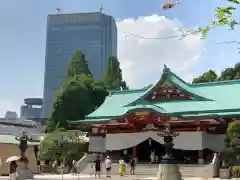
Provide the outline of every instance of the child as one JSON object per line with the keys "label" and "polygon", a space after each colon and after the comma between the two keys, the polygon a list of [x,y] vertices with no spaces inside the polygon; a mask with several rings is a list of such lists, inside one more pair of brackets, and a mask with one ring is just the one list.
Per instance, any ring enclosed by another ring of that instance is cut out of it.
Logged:
{"label": "child", "polygon": [[90,171],[90,175],[92,178],[95,173],[94,168],[95,170],[94,165],[94,161],[92,161],[90,165],[91,170]]}

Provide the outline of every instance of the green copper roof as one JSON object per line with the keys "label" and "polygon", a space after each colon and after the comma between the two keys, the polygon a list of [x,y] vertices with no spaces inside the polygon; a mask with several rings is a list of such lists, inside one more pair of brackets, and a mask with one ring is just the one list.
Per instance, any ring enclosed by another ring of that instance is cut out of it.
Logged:
{"label": "green copper roof", "polygon": [[238,103],[236,102],[235,101],[240,98],[239,89],[240,91],[240,80],[232,80],[230,81],[225,81],[213,82],[205,83],[193,84],[189,84],[189,88],[190,87],[194,90],[196,90],[202,94],[207,98],[212,99],[216,101],[222,100],[236,104],[234,103]]}
{"label": "green copper roof", "polygon": [[126,109],[124,108],[123,107],[138,99],[138,98],[142,96],[146,93],[148,89],[141,89],[137,90],[133,90],[115,91],[111,91],[108,97],[107,96],[103,104],[95,111],[86,117],[88,119],[103,117],[107,116],[109,117],[121,115],[121,114],[126,112]]}
{"label": "green copper roof", "polygon": [[[129,112],[132,112],[137,111],[142,109],[144,110],[148,109],[149,111],[153,111],[157,113],[165,113],[164,109],[156,105],[152,104],[144,104],[140,105],[125,107],[114,108],[116,107],[111,108],[111,110],[105,110],[106,115],[104,116],[105,115],[99,112],[101,111],[96,111],[100,114],[94,113],[95,117],[91,117],[89,116],[85,119],[93,119],[91,120],[102,118],[100,119],[112,118],[116,117],[121,116]],[[97,117],[95,116],[98,115]]]}
{"label": "green copper roof", "polygon": [[239,110],[235,112],[223,112],[209,113],[205,113],[189,114],[185,114],[180,117],[187,118],[194,118],[194,119],[198,117],[201,118],[203,117],[208,118],[213,118],[226,116],[239,115],[240,115],[240,110]]}
{"label": "green copper roof", "polygon": [[[95,111],[86,117],[85,124],[89,120],[96,122],[104,121],[116,118],[123,116],[127,113],[132,111],[145,110],[147,109],[163,115],[176,115],[184,117],[195,116],[203,116],[206,114],[210,114],[219,115],[223,116],[240,114],[240,80],[224,81],[220,82],[216,82],[193,84],[186,83],[186,82],[173,73],[171,72],[169,68],[165,67],[162,75],[159,81],[155,85],[148,88],[135,90],[119,91],[112,91],[103,104]],[[148,101],[144,99],[148,94],[152,92],[157,88],[164,82],[166,81],[170,84],[176,86],[182,91],[192,96],[194,98],[191,100],[176,100]],[[71,125],[73,122],[70,122]]]}

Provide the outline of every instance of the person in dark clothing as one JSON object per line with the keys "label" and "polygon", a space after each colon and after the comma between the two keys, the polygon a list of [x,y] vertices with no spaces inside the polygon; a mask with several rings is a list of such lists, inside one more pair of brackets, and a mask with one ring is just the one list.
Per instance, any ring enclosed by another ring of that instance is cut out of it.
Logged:
{"label": "person in dark clothing", "polygon": [[100,178],[101,167],[101,163],[102,163],[99,156],[98,155],[95,161],[94,160],[95,168],[95,179],[98,174],[98,178]]}
{"label": "person in dark clothing", "polygon": [[130,175],[135,175],[135,170],[136,162],[134,157],[131,157],[130,162]]}

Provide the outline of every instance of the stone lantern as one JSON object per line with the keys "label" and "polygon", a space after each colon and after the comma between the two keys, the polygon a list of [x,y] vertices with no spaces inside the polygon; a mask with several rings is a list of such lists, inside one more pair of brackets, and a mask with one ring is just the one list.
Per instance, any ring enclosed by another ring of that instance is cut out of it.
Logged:
{"label": "stone lantern", "polygon": [[165,154],[161,162],[161,164],[159,164],[158,176],[158,180],[181,180],[181,173],[180,173],[178,164],[177,160],[173,157],[172,153],[173,147],[174,146],[173,139],[179,135],[179,133],[172,131],[171,127],[169,123],[168,122],[165,126],[165,128],[162,132],[158,133],[158,136],[163,137],[164,143],[163,145],[165,149]]}
{"label": "stone lantern", "polygon": [[25,153],[28,147],[28,141],[33,139],[27,136],[27,132],[23,130],[20,137],[15,137],[20,143],[19,142],[19,146],[21,157],[18,163],[18,167],[17,169],[18,175],[18,179],[20,180],[33,179],[33,175],[29,168],[27,167],[28,163],[28,158],[27,158]]}

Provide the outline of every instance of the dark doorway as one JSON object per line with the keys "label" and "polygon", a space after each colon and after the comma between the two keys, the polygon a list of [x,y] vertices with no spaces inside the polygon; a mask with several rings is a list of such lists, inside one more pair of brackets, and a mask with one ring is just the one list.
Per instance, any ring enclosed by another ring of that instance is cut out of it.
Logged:
{"label": "dark doorway", "polygon": [[150,156],[152,151],[155,151],[155,156],[159,157],[158,158],[158,159],[165,154],[165,150],[163,146],[159,142],[152,140],[151,139],[151,144],[149,143],[149,139],[146,140],[141,143],[137,145],[137,154],[138,162],[150,162]]}

